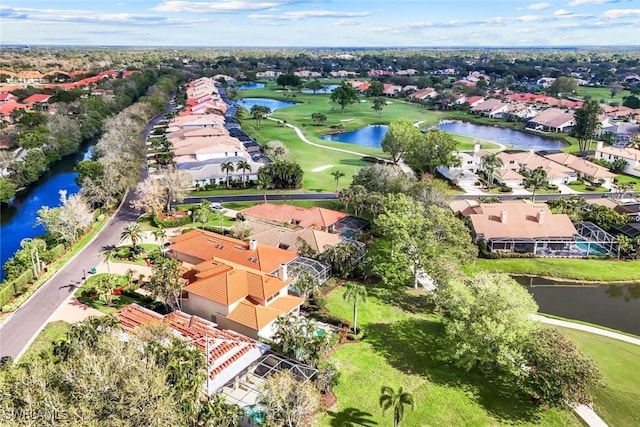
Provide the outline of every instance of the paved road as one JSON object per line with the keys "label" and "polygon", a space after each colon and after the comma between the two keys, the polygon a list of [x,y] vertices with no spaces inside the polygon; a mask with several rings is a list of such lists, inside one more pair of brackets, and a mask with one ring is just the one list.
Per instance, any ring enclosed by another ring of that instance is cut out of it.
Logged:
{"label": "paved road", "polygon": [[[48,319],[62,304],[82,283],[83,275],[100,262],[101,258],[101,252],[113,248],[119,243],[122,230],[130,223],[134,221],[139,217],[140,213],[130,207],[131,202],[135,195],[130,190],[120,208],[92,242],[90,243],[31,296],[25,303],[0,325],[0,357],[4,356],[19,357],[33,339],[45,325]],[[163,115],[159,115],[150,120],[144,132],[145,138],[157,121],[161,119]],[[141,174],[141,181],[147,177],[146,167]]]}
{"label": "paved road", "polygon": [[101,257],[100,253],[117,245],[120,239],[120,234],[123,228],[138,217],[140,213],[130,208],[130,202],[134,194],[130,192],[122,207],[103,229],[101,233],[74,258],[63,267],[59,271],[0,326],[0,356],[11,356],[15,358],[22,353],[33,337],[39,332],[53,312],[62,304],[64,300],[80,286],[83,276],[83,272],[87,272],[99,263]]}

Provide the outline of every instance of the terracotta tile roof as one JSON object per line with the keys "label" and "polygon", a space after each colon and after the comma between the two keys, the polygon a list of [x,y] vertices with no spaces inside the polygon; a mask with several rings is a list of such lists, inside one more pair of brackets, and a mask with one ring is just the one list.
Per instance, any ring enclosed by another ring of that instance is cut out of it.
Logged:
{"label": "terracotta tile roof", "polygon": [[263,306],[255,303],[248,298],[241,301],[234,310],[225,317],[234,322],[248,327],[254,330],[258,331],[283,314],[288,313],[303,303],[304,299],[294,296],[282,296],[273,301],[269,306]]}
{"label": "terracotta tile roof", "polygon": [[252,297],[262,300],[266,300],[288,286],[291,280],[283,281],[278,278],[256,270],[250,270],[236,264],[222,262],[218,260],[210,260],[192,267],[195,272],[195,280],[183,289],[187,292],[192,293],[227,306],[231,305],[245,297]]}
{"label": "terracotta tile roof", "polygon": [[573,112],[556,108],[548,108],[530,120],[531,123],[539,124],[544,126],[553,127],[559,127],[565,125],[569,123],[573,123],[574,119]]}
{"label": "terracotta tile roof", "polygon": [[244,222],[251,228],[251,233],[250,238],[275,247],[279,247],[298,252],[300,244],[299,239],[305,241],[311,248],[320,253],[324,252],[327,248],[335,245],[342,241],[342,237],[340,235],[313,229],[307,229],[297,228],[293,230],[259,221],[248,220]]}
{"label": "terracotta tile roof", "polygon": [[611,146],[604,146],[601,148],[597,149],[597,151],[607,154],[634,161],[640,161],[640,150],[635,149],[631,148],[619,148]]}
{"label": "terracotta tile roof", "polygon": [[589,177],[596,178],[614,178],[617,176],[608,170],[608,169],[589,161],[567,153],[554,153],[552,154],[545,155],[546,158],[575,170],[580,173]]}
{"label": "terracotta tile roof", "polygon": [[550,237],[559,238],[563,237],[569,238],[578,233],[567,214],[552,214],[547,205],[543,203],[531,203],[527,201],[519,200],[500,203],[480,204],[466,208],[461,212],[464,216],[469,217],[475,234],[484,236],[485,239],[502,238],[543,238]]}
{"label": "terracotta tile roof", "polygon": [[0,105],[0,115],[6,116],[11,114],[14,110],[21,109],[25,109],[26,105],[13,101],[8,101],[8,102],[1,104]]}
{"label": "terracotta tile roof", "polygon": [[24,99],[23,103],[27,104],[34,103],[42,103],[46,102],[50,99],[52,95],[46,94],[34,94]]}
{"label": "terracotta tile roof", "polygon": [[3,102],[12,100],[16,100],[17,98],[16,96],[10,93],[6,92],[2,92],[1,94],[0,92],[0,101]]}
{"label": "terracotta tile roof", "polygon": [[305,228],[311,228],[320,230],[324,227],[328,227],[334,224],[338,221],[348,216],[348,214],[341,212],[318,207],[305,208],[284,204],[273,204],[267,203],[253,206],[242,211],[243,214],[248,217],[276,222],[282,224],[295,224]]}
{"label": "terracotta tile roof", "polygon": [[286,264],[297,257],[297,253],[277,248],[261,243],[257,244],[256,250],[251,250],[249,243],[240,240],[199,229],[195,229],[171,239],[170,249],[176,258],[180,259],[180,255],[184,254],[198,259],[202,262],[214,258],[269,273],[278,269],[281,264]]}
{"label": "terracotta tile roof", "polygon": [[[267,347],[250,338],[232,331],[217,329],[215,324],[200,317],[189,315],[181,311],[175,311],[163,316],[136,304],[131,304],[115,312],[115,316],[119,318],[124,329],[129,332],[135,332],[136,327],[154,322],[162,322],[171,328],[175,334],[189,341],[203,352],[209,349],[209,356],[210,378],[215,378],[227,369],[236,372],[244,368],[260,355],[255,350],[265,351]],[[250,360],[239,361],[239,359],[253,350],[255,354]],[[233,365],[238,368],[229,369]]]}
{"label": "terracotta tile roof", "polygon": [[37,71],[20,71],[16,76],[20,79],[41,79],[45,77],[45,75]]}

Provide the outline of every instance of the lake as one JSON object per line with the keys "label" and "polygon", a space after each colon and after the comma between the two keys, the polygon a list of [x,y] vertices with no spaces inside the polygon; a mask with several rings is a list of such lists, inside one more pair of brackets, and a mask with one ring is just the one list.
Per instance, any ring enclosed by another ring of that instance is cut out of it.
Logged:
{"label": "lake", "polygon": [[564,142],[553,138],[548,138],[511,129],[492,126],[478,125],[461,121],[450,121],[446,120],[439,123],[436,127],[441,130],[470,137],[496,142],[503,145],[508,149],[539,150],[559,150],[568,146]]}
{"label": "lake", "polygon": [[[37,212],[42,206],[57,207],[60,203],[59,191],[62,189],[67,190],[67,195],[76,194],[80,190],[75,181],[76,173],[72,170],[78,162],[90,158],[93,150],[93,144],[97,141],[93,140],[82,145],[79,152],[65,157],[51,166],[48,172],[26,190],[15,197],[11,204],[3,206],[0,217],[0,234],[1,238],[0,253],[0,266],[4,264],[20,247],[20,242],[26,237],[32,238],[45,233],[43,226],[35,227]],[[4,279],[4,271],[0,271],[0,281]]]}
{"label": "lake", "polygon": [[640,284],[583,285],[540,278],[514,277],[520,284],[526,287],[538,304],[541,312],[600,325],[633,334],[640,335]]}
{"label": "lake", "polygon": [[238,90],[247,90],[263,88],[265,87],[265,83],[247,82],[249,83],[244,83],[233,86]]}
{"label": "lake", "polygon": [[269,98],[243,98],[236,101],[236,104],[250,111],[253,106],[258,105],[268,107],[272,111],[296,105],[295,102],[282,101]]}
{"label": "lake", "polygon": [[[325,89],[318,90],[314,93],[317,94],[326,94],[331,93],[340,85],[328,85],[323,88]],[[313,90],[309,89],[304,89],[300,92],[307,94],[314,94]]]}
{"label": "lake", "polygon": [[388,131],[388,126],[384,125],[372,125],[348,132],[322,135],[320,138],[324,140],[340,142],[353,144],[376,148],[381,148],[381,143]]}

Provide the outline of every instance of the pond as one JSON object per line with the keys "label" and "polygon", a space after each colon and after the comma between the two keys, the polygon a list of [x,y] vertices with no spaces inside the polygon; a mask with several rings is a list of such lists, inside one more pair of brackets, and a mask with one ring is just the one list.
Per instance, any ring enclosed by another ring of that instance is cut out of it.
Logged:
{"label": "pond", "polygon": [[272,111],[296,105],[295,102],[282,101],[274,99],[268,98],[240,98],[236,103],[237,105],[242,107],[250,111],[253,106],[258,105],[268,107]]}
{"label": "pond", "polygon": [[265,87],[265,83],[248,82],[246,83],[238,84],[234,86],[237,90],[247,90],[263,88]]}
{"label": "pond", "polygon": [[503,145],[508,149],[539,150],[559,150],[568,146],[564,142],[556,139],[539,136],[511,129],[492,126],[478,125],[461,121],[450,121],[441,121],[436,127],[441,130],[470,137],[496,142]]}
{"label": "pond", "polygon": [[542,278],[513,277],[530,292],[538,304],[541,312],[600,325],[633,334],[640,335],[640,284],[626,284],[592,285],[551,280]]}
{"label": "pond", "polygon": [[381,148],[381,143],[388,131],[388,125],[372,125],[348,132],[322,135],[320,138],[324,140],[340,142],[353,144],[376,148]]}
{"label": "pond", "polygon": [[[331,93],[340,85],[328,85],[323,88],[323,89],[315,91],[315,94],[326,94]],[[300,92],[307,94],[314,94],[314,91],[310,89],[304,89]]]}

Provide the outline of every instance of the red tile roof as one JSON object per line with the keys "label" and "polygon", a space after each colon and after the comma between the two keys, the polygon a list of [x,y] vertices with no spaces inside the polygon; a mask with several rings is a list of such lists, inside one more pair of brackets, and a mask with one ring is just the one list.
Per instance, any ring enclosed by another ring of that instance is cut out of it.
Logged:
{"label": "red tile roof", "polygon": [[34,94],[24,99],[23,103],[27,104],[36,103],[44,103],[46,102],[50,99],[52,95],[46,94]]}
{"label": "red tile roof", "polygon": [[263,272],[270,273],[278,269],[281,264],[286,264],[298,257],[297,253],[273,247],[265,244],[257,243],[255,250],[251,250],[249,243],[240,240],[199,229],[195,229],[172,239],[170,249],[173,255],[178,259],[182,259],[181,254],[199,259],[201,262],[214,259],[226,261]]}
{"label": "red tile roof", "polygon": [[291,205],[283,204],[276,204],[265,203],[249,207],[241,212],[246,216],[276,222],[282,224],[295,224],[305,228],[312,228],[318,230],[329,227],[349,215],[345,213],[318,207],[303,208]]}
{"label": "red tile roof", "polygon": [[0,104],[0,115],[6,116],[10,114],[15,110],[20,109],[25,109],[26,105],[18,103],[14,101],[9,101],[3,104]]}

